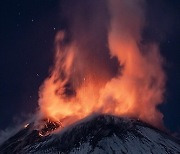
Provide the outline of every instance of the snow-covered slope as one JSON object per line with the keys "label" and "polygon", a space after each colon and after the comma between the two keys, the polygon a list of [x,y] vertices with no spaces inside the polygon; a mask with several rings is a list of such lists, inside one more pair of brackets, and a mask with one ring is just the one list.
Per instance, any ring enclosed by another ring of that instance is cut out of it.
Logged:
{"label": "snow-covered slope", "polygon": [[37,130],[33,130],[31,125],[23,129],[14,136],[9,139],[0,146],[0,153],[38,153],[36,154],[43,153],[80,153],[84,154],[89,153],[101,153],[103,154],[108,153],[112,154],[127,153],[142,153],[149,154],[147,153],[164,154],[166,153],[171,154],[176,154],[180,153],[180,142],[172,137],[161,131],[156,129],[149,125],[137,120],[112,116],[108,115],[99,115],[86,120],[82,121],[70,127],[63,130],[59,133],[53,134],[46,136],[39,136],[39,132]]}

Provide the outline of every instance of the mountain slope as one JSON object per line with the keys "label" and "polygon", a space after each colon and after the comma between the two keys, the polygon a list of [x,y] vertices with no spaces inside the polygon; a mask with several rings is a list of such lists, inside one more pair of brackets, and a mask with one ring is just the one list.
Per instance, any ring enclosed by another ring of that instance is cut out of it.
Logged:
{"label": "mountain slope", "polygon": [[162,154],[166,153],[171,154],[175,153],[180,153],[180,142],[172,137],[161,131],[156,129],[149,125],[137,120],[133,119],[123,118],[107,115],[97,115],[99,116],[92,117],[78,123],[68,128],[66,128],[59,133],[43,136],[39,135],[39,132],[33,128],[33,124],[32,124],[18,132],[17,134],[9,139],[0,146],[0,153],[59,153],[83,153],[81,154],[90,153],[153,153]]}

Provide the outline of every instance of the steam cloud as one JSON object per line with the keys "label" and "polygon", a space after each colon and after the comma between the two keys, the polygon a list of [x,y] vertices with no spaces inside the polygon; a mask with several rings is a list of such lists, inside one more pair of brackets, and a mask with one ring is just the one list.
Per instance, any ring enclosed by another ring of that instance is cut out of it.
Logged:
{"label": "steam cloud", "polygon": [[163,115],[157,110],[157,106],[163,101],[163,97],[165,82],[165,75],[162,66],[163,61],[159,52],[158,43],[149,43],[143,42],[142,33],[146,25],[145,12],[145,0],[97,0],[99,1],[80,0],[76,1],[70,0],[64,1],[62,10],[67,25],[65,29],[56,35],[55,44],[56,51],[55,56],[55,61],[49,77],[45,80],[39,91],[39,103],[41,116],[48,117],[61,120],[64,125],[68,125],[80,119],[85,117],[94,112],[107,113],[118,115],[135,117],[150,123],[158,127],[162,126],[162,121]]}

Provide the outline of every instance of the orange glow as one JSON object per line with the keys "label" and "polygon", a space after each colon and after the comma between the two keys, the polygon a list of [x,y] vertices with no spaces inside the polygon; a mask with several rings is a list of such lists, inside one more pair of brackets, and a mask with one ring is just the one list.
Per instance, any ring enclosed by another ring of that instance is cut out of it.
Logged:
{"label": "orange glow", "polygon": [[[144,20],[140,12],[135,15],[133,11],[129,13],[126,8],[120,7],[118,6],[125,6],[120,3],[126,3],[126,1],[114,1],[109,4],[111,9],[112,18],[108,35],[108,47],[111,56],[117,58],[119,62],[119,74],[109,79],[106,74],[96,74],[95,68],[88,66],[85,67],[86,63],[81,54],[79,54],[81,49],[76,45],[80,42],[73,41],[69,44],[63,47],[60,42],[64,41],[65,33],[63,32],[59,32],[56,37],[55,44],[56,42],[56,50],[54,66],[50,73],[50,75],[44,82],[39,91],[39,100],[40,112],[42,117],[49,118],[58,121],[60,120],[63,126],[67,126],[93,113],[106,113],[121,116],[128,116],[137,118],[147,122],[155,126],[161,127],[163,115],[157,110],[157,106],[162,102],[165,82],[165,76],[162,67],[162,59],[158,50],[158,44],[146,44],[139,47],[141,40],[141,30],[144,24]],[[131,14],[133,21],[123,16],[123,13],[118,13],[119,10],[125,12],[129,15]],[[68,92],[67,93],[67,89],[72,91]],[[120,69],[122,65],[124,69]]]}

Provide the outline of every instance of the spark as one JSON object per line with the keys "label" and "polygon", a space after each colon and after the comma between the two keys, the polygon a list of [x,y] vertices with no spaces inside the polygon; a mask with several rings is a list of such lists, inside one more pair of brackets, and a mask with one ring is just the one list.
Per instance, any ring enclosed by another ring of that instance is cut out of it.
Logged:
{"label": "spark", "polygon": [[43,136],[39,131],[39,136],[43,137]]}
{"label": "spark", "polygon": [[24,125],[24,128],[27,128],[29,125],[29,123],[28,123]]}

